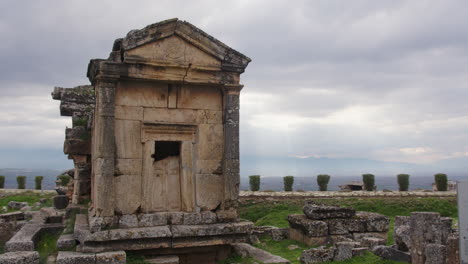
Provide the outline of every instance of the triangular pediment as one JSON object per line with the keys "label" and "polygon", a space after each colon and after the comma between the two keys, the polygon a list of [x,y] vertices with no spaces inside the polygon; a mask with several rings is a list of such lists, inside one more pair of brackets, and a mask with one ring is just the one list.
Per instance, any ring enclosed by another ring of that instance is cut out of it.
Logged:
{"label": "triangular pediment", "polygon": [[185,67],[189,66],[204,68],[221,69],[221,60],[185,40],[181,37],[177,35],[172,35],[172,36],[161,39],[138,46],[125,52],[124,57],[124,62],[136,62],[160,65],[166,65],[181,66]]}
{"label": "triangular pediment", "polygon": [[247,66],[251,59],[230,47],[191,24],[185,21],[181,21],[176,18],[150,25],[142,29],[130,31],[122,41],[123,60],[139,58],[145,61],[149,60],[160,61],[163,59],[169,59],[168,63],[174,62],[175,64],[180,63],[186,64],[191,63],[201,66],[216,67],[220,67],[225,70],[243,72]]}

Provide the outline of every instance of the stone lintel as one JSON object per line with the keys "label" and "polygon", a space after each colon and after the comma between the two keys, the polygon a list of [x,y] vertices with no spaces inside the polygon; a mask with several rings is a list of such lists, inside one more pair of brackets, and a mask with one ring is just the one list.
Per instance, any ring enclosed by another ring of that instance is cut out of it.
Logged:
{"label": "stone lintel", "polygon": [[159,81],[183,84],[184,83],[208,85],[238,84],[240,79],[240,74],[236,72],[231,72],[211,69],[203,67],[199,67],[183,65],[172,66],[152,64],[146,64],[141,62],[137,63],[121,63],[103,60],[91,60],[89,66],[88,73],[88,77],[93,84],[95,83],[100,79],[111,79],[115,78],[144,80],[153,81]]}

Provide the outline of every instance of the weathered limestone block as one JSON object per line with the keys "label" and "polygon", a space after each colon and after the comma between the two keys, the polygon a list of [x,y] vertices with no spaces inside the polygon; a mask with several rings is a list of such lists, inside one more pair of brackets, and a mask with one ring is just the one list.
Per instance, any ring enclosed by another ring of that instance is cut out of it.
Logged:
{"label": "weathered limestone block", "polygon": [[179,237],[215,236],[218,235],[243,234],[249,233],[253,225],[251,222],[241,222],[237,223],[228,223],[205,225],[175,225],[171,227],[172,235],[174,238]]}
{"label": "weathered limestone block", "polygon": [[355,216],[365,223],[366,232],[387,232],[389,229],[389,225],[390,221],[388,217],[385,216],[380,214],[367,212],[357,212]]}
{"label": "weathered limestone block", "polygon": [[409,253],[401,251],[397,249],[392,246],[388,246],[380,245],[373,248],[372,251],[374,254],[384,259],[389,260],[401,262],[405,262],[410,263],[411,261],[411,257]]}
{"label": "weathered limestone block", "polygon": [[270,231],[271,233],[272,240],[277,241],[281,241],[289,238],[289,229],[287,228],[274,228]]}
{"label": "weathered limestone block", "polygon": [[304,234],[302,230],[290,227],[289,230],[289,239],[297,241],[305,244],[311,246],[325,245],[330,243],[330,237],[326,236],[316,237],[310,237]]}
{"label": "weathered limestone block", "polygon": [[365,237],[360,240],[362,247],[366,247],[372,250],[375,247],[381,245],[385,245],[386,242],[385,239],[378,238],[372,237]]}
{"label": "weathered limestone block", "polygon": [[204,211],[202,212],[201,213],[201,218],[202,224],[213,224],[217,222],[217,217],[215,213],[210,211]]}
{"label": "weathered limestone block", "polygon": [[424,251],[425,259],[425,264],[445,264],[447,253],[447,247],[443,245],[437,244],[426,244]]}
{"label": "weathered limestone block", "polygon": [[250,257],[262,263],[282,263],[286,264],[291,262],[281,257],[273,255],[270,253],[260,249],[252,246],[246,243],[233,243],[232,247],[235,253],[243,257]]}
{"label": "weathered limestone block", "polygon": [[350,219],[342,218],[335,218],[337,219],[332,219],[324,220],[328,225],[329,230],[329,234],[334,235],[341,235],[348,234],[352,232],[366,232],[366,221],[356,218],[348,218]]}
{"label": "weathered limestone block", "polygon": [[115,174],[116,176],[125,175],[136,175],[140,176],[141,175],[142,167],[142,159],[116,159],[115,168]]}
{"label": "weathered limestone block", "polygon": [[223,189],[219,187],[223,185],[223,179],[222,175],[210,174],[196,174],[196,195],[197,205],[203,210],[213,210],[219,206],[222,201],[223,197]]}
{"label": "weathered limestone block", "polygon": [[222,124],[223,121],[222,116],[223,116],[222,111],[208,110],[199,110],[197,111],[198,115],[197,120],[198,123],[207,124]]}
{"label": "weathered limestone block", "polygon": [[222,111],[222,96],[220,88],[205,86],[187,86],[183,85],[180,89],[177,105],[178,108],[193,109],[198,109],[213,110]]}
{"label": "weathered limestone block", "polygon": [[334,253],[335,249],[331,247],[332,248],[327,248],[323,246],[322,247],[314,248],[307,250],[303,251],[300,258],[301,263],[305,264],[318,263],[330,261],[332,261],[334,257]]}
{"label": "weathered limestone block", "polygon": [[114,176],[114,187],[115,205],[116,209],[122,214],[133,214],[137,212],[141,204],[141,176],[137,174],[124,174],[126,175]]}
{"label": "weathered limestone block", "polygon": [[73,249],[76,245],[76,241],[73,237],[73,234],[62,234],[57,241],[57,249],[60,251],[67,251]]}
{"label": "weathered limestone block", "polygon": [[231,208],[227,210],[220,210],[216,211],[218,222],[225,223],[233,222],[237,222],[239,219],[238,220],[238,215],[236,210],[232,208]]}
{"label": "weathered limestone block", "polygon": [[330,235],[328,238],[328,244],[333,244],[331,245],[341,242],[354,242],[353,238],[351,234],[346,234],[348,235]]}
{"label": "weathered limestone block", "polygon": [[66,141],[65,139],[63,151],[65,154],[72,155],[87,155],[91,154],[91,144],[90,140],[74,139],[67,139]]}
{"label": "weathered limestone block", "polygon": [[69,251],[59,251],[58,254],[56,263],[59,264],[96,264],[96,255],[92,253],[85,253]]}
{"label": "weathered limestone block", "polygon": [[460,263],[459,242],[460,237],[458,232],[453,232],[449,237],[447,243],[447,255],[446,262],[447,264],[454,263]]}
{"label": "weathered limestone block", "polygon": [[127,120],[131,120],[142,121],[143,119],[143,110],[144,108],[140,106],[119,106],[119,105],[115,107],[115,118],[118,119]]}
{"label": "weathered limestone block", "polygon": [[341,261],[349,259],[353,257],[353,252],[352,250],[360,245],[360,243],[354,242],[339,242],[335,244],[336,249],[335,249],[333,261]]}
{"label": "weathered limestone block", "polygon": [[107,252],[97,253],[96,256],[96,264],[107,264],[105,263],[114,264],[125,264],[126,262],[126,255],[125,251],[115,251],[111,252]]}
{"label": "weathered limestone block", "polygon": [[222,172],[222,161],[223,160],[220,159],[216,160],[197,160],[196,163],[195,173],[198,174],[221,174]]}
{"label": "weathered limestone block", "polygon": [[199,213],[184,213],[183,221],[183,225],[200,225],[202,222],[201,214]]}
{"label": "weathered limestone block", "polygon": [[409,226],[410,224],[410,216],[396,216],[395,218],[394,227],[396,228],[400,226],[405,225]]}
{"label": "weathered limestone block", "polygon": [[119,220],[119,227],[124,228],[129,228],[138,227],[139,225],[137,216],[133,214],[129,215],[122,215]]}
{"label": "weathered limestone block", "polygon": [[159,123],[170,123],[191,124],[195,124],[199,123],[198,120],[198,110],[186,109],[176,109],[154,108],[149,108],[145,107],[144,110],[143,120],[146,122]]}
{"label": "weathered limestone block", "polygon": [[360,241],[364,238],[367,237],[371,237],[378,238],[386,240],[388,236],[386,232],[371,232],[359,233],[355,232],[357,233],[352,233],[352,238],[356,241]]}
{"label": "weathered limestone block", "polygon": [[5,222],[16,221],[20,221],[25,219],[25,215],[24,212],[12,212],[10,213],[0,214],[0,219],[4,220]]}
{"label": "weathered limestone block", "polygon": [[27,202],[20,202],[14,201],[10,201],[9,203],[8,201],[7,207],[14,210],[18,210],[29,205],[28,204]]}
{"label": "weathered limestone block", "polygon": [[368,249],[369,248],[358,247],[360,248],[354,248],[352,249],[352,253],[353,257],[357,256],[361,256],[365,254],[366,251],[367,253]]}
{"label": "weathered limestone block", "polygon": [[173,225],[181,225],[183,224],[184,214],[183,212],[171,212],[169,213],[168,214],[168,219],[170,224]]}
{"label": "weathered limestone block", "polygon": [[338,218],[349,218],[353,217],[356,213],[354,209],[350,208],[344,208],[340,207],[323,205],[319,205],[311,203],[307,203],[303,208],[303,211],[307,218],[315,220],[329,219]]}
{"label": "weathered limestone block", "polygon": [[411,241],[411,246],[410,251],[413,264],[422,264],[426,262],[425,248],[427,244],[446,244],[442,241],[445,237],[448,238],[448,233],[445,227],[446,223],[442,223],[439,213],[425,212],[412,212],[410,219]]}
{"label": "weathered limestone block", "polygon": [[395,244],[399,250],[403,251],[408,252],[411,247],[411,230],[409,225],[400,225],[400,226],[394,228],[394,238]]}
{"label": "weathered limestone block", "polygon": [[141,227],[147,227],[156,226],[167,225],[168,223],[168,214],[164,212],[160,213],[144,214],[143,214],[139,216],[139,220],[138,225]]}
{"label": "weathered limestone block", "polygon": [[199,131],[198,136],[198,158],[202,160],[218,160],[222,159],[223,155],[224,148],[223,143],[224,133],[222,124],[200,124],[198,127]]}
{"label": "weathered limestone block", "polygon": [[141,159],[142,157],[141,129],[141,122],[132,120],[118,120],[118,118],[115,122],[115,134],[116,150],[116,154],[117,158],[132,159]]}
{"label": "weathered limestone block", "polygon": [[301,215],[297,214],[295,215],[290,215],[288,216],[288,220],[290,227],[301,230],[304,234],[310,237],[316,237],[327,236],[329,232],[328,231],[328,227],[327,223],[323,221],[313,220],[307,219],[305,215]]}
{"label": "weathered limestone block", "polygon": [[26,264],[39,264],[40,262],[40,257],[38,252],[34,251],[19,251],[15,252],[9,252],[4,254],[0,254],[0,263],[5,264],[19,264],[17,263]]}
{"label": "weathered limestone block", "polygon": [[152,107],[150,108],[159,107],[163,108],[167,107],[167,102],[168,88],[167,84],[159,83],[142,82],[132,81],[119,81],[118,85],[116,89],[115,98],[115,102],[116,106],[125,106],[148,107]]}

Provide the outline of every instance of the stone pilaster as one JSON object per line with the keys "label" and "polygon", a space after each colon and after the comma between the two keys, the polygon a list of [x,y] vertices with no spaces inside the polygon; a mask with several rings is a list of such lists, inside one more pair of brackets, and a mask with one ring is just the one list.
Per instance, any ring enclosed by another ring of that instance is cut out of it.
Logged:
{"label": "stone pilaster", "polygon": [[236,208],[238,199],[240,179],[239,150],[239,100],[240,92],[244,85],[224,85],[223,98],[224,114],[223,118],[224,134],[224,150],[223,163],[224,185],[224,198],[223,209]]}
{"label": "stone pilaster", "polygon": [[96,98],[96,105],[94,118],[93,137],[93,151],[92,155],[93,159],[93,207],[95,216],[112,216],[114,213],[114,190],[113,186],[114,181],[115,155],[115,121],[114,117],[115,111],[115,91],[118,80],[117,78],[102,78],[98,77],[95,84]]}

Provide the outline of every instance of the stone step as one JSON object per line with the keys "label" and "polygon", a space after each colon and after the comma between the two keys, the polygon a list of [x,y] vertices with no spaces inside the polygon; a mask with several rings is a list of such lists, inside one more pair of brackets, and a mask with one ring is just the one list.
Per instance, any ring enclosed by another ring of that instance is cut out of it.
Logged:
{"label": "stone step", "polygon": [[155,257],[145,257],[145,261],[148,263],[157,264],[179,264],[179,257],[177,256],[159,256]]}

